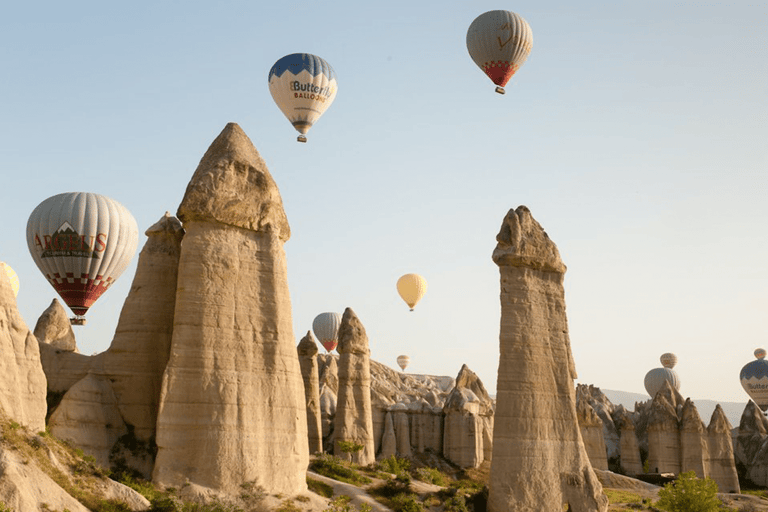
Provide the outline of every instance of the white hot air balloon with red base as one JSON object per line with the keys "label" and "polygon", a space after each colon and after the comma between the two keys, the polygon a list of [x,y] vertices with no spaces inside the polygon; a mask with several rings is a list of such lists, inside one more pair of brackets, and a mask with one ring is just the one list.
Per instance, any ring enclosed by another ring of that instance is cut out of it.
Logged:
{"label": "white hot air balloon with red base", "polygon": [[501,94],[505,93],[504,87],[512,77],[526,61],[531,51],[533,41],[531,28],[523,18],[515,13],[503,10],[493,10],[480,15],[471,24],[466,35],[466,43],[469,54],[478,67],[497,85],[496,92]]}
{"label": "white hot air balloon with red base", "polygon": [[106,291],[125,270],[135,254],[138,243],[138,228],[135,219],[123,205],[112,199],[98,194],[85,192],[70,192],[56,195],[45,200],[36,207],[28,219],[27,236],[28,249],[41,272],[76,316],[70,321],[76,325],[82,325],[86,322],[83,317],[96,300]]}

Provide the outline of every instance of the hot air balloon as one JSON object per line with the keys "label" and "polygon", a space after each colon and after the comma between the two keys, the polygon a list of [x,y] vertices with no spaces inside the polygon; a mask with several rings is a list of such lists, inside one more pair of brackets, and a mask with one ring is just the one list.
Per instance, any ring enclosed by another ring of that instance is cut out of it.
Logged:
{"label": "hot air balloon", "polygon": [[753,401],[765,412],[768,408],[768,361],[765,360],[766,352],[763,348],[758,348],[754,353],[756,360],[752,361],[744,366],[740,373],[740,381],[742,386]]}
{"label": "hot air balloon", "polygon": [[405,370],[408,366],[410,362],[410,357],[406,355],[401,355],[397,357],[397,364],[400,366],[401,370]]}
{"label": "hot air balloon", "polygon": [[427,289],[427,281],[420,275],[411,273],[401,276],[397,282],[397,289],[399,294],[409,307],[412,312],[415,306],[421,299],[424,295]]}
{"label": "hot air balloon", "polygon": [[276,104],[300,134],[297,139],[300,142],[307,142],[306,133],[332,103],[337,93],[337,81],[335,71],[326,61],[315,55],[303,53],[294,53],[286,56],[278,60],[270,70],[268,78],[270,92]]}
{"label": "hot air balloon", "polygon": [[312,326],[315,335],[319,340],[328,353],[335,349],[338,343],[338,331],[342,319],[342,315],[334,312],[326,312],[318,315],[314,320]]}
{"label": "hot air balloon", "polygon": [[27,225],[27,241],[29,250],[39,269],[76,316],[70,321],[76,325],[82,325],[86,322],[83,317],[95,301],[109,288],[128,266],[136,251],[138,242],[138,230],[136,221],[128,210],[115,200],[98,194],[85,192],[70,192],[56,195],[45,200],[36,207],[30,216]]}
{"label": "hot air balloon", "polygon": [[12,290],[13,290],[14,296],[18,296],[19,288],[20,285],[18,276],[14,270],[7,264],[3,262],[0,262],[0,272],[4,272],[7,276],[10,282]]}
{"label": "hot air balloon", "polygon": [[527,22],[517,14],[502,10],[493,10],[478,16],[469,27],[466,38],[467,48],[472,59],[497,86],[495,91],[501,94],[505,93],[504,87],[511,78],[525,62],[532,50],[532,31]]}
{"label": "hot air balloon", "polygon": [[670,353],[665,353],[660,358],[663,367],[650,370],[646,375],[644,381],[644,385],[651,398],[654,398],[663,385],[664,381],[668,381],[676,390],[680,390],[680,380],[678,375],[673,369],[677,362],[677,355]]}

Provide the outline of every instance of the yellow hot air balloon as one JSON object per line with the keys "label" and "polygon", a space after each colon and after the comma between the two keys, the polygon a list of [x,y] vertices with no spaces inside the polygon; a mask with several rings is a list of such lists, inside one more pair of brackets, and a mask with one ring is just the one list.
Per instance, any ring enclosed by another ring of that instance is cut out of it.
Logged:
{"label": "yellow hot air balloon", "polygon": [[400,367],[403,372],[406,368],[407,368],[410,363],[410,357],[407,355],[401,355],[397,357],[397,363]]}
{"label": "yellow hot air balloon", "polygon": [[19,288],[20,285],[18,276],[14,270],[10,266],[3,262],[0,262],[0,266],[5,272],[10,282],[14,295],[14,296],[18,296]]}
{"label": "yellow hot air balloon", "polygon": [[399,294],[410,308],[411,312],[424,295],[427,289],[427,281],[420,275],[411,273],[404,275],[397,280],[397,289]]}

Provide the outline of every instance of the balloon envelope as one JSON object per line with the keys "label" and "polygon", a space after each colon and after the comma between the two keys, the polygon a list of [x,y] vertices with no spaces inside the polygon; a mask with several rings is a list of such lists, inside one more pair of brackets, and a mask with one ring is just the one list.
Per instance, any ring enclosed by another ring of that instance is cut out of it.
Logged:
{"label": "balloon envelope", "polygon": [[411,312],[427,291],[427,282],[423,277],[417,274],[407,274],[400,277],[397,282],[397,288],[398,292],[401,297],[411,309]]}
{"label": "balloon envelope", "polygon": [[338,343],[338,332],[342,317],[340,313],[326,312],[318,315],[314,320],[312,325],[314,333],[328,353],[335,349]]}
{"label": "balloon envelope", "polygon": [[649,371],[646,375],[644,381],[644,386],[649,395],[653,398],[663,386],[664,381],[668,381],[676,390],[680,390],[680,380],[676,372],[670,368],[663,367],[665,368],[656,368]]}
{"label": "balloon envelope", "polygon": [[400,366],[401,370],[405,370],[408,366],[410,362],[410,357],[406,355],[401,355],[397,357],[397,364]]}
{"label": "balloon envelope", "polygon": [[30,215],[27,226],[27,241],[29,250],[39,269],[69,307],[78,316],[84,315],[96,300],[109,288],[128,266],[137,249],[138,239],[138,229],[135,219],[125,207],[113,199],[98,194],[83,192],[73,192],[53,196],[40,203]]}
{"label": "balloon envelope", "polygon": [[678,360],[676,355],[672,353],[665,353],[660,356],[660,361],[664,368],[672,368],[676,365]]}
{"label": "balloon envelope", "polygon": [[740,372],[740,381],[742,386],[753,401],[765,412],[768,408],[768,361],[765,360],[765,351],[755,351],[757,359],[745,365]]}
{"label": "balloon envelope", "polygon": [[524,19],[515,13],[503,10],[493,10],[480,15],[473,21],[468,30],[466,38],[467,48],[472,59],[497,86],[496,91],[503,94],[505,85],[524,63],[530,54],[532,47],[532,32],[530,27]]}
{"label": "balloon envelope", "polygon": [[303,53],[294,53],[286,56],[278,60],[271,69],[268,76],[269,90],[276,104],[300,134],[298,141],[306,142],[305,135],[313,125],[333,102],[337,92],[337,81],[335,71],[326,61],[315,55]]}
{"label": "balloon envelope", "polygon": [[8,278],[10,282],[12,290],[13,290],[14,296],[18,296],[19,288],[20,285],[18,276],[14,270],[10,266],[3,262],[0,262],[0,272],[4,271]]}

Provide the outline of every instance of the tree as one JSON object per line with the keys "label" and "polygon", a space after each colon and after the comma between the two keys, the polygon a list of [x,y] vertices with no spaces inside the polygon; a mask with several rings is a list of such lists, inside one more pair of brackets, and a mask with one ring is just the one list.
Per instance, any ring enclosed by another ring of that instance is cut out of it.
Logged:
{"label": "tree", "polygon": [[675,482],[667,483],[659,493],[660,500],[655,505],[660,508],[669,512],[717,512],[720,508],[721,503],[716,496],[718,489],[717,485],[711,478],[698,479],[694,471],[688,471],[680,474]]}

